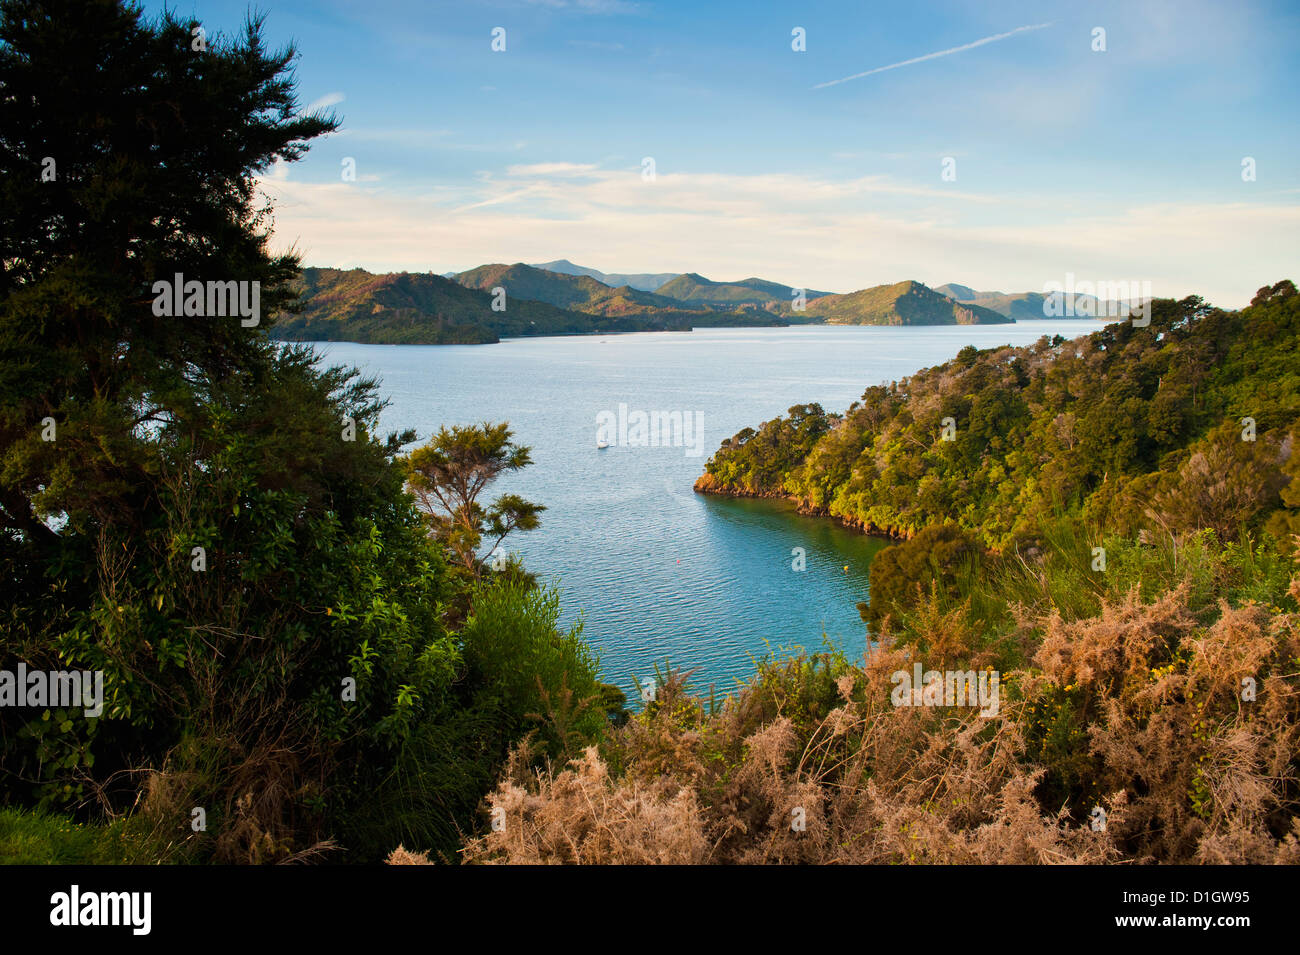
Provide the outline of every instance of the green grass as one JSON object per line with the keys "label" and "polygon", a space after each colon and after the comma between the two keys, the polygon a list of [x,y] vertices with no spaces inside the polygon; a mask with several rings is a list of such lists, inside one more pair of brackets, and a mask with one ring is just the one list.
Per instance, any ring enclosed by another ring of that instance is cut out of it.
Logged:
{"label": "green grass", "polygon": [[101,865],[120,864],[134,860],[126,825],[118,821],[107,826],[80,824],[65,816],[53,815],[40,810],[0,808],[0,865]]}
{"label": "green grass", "polygon": [[[999,664],[1006,668],[1028,665],[1023,653],[1037,645],[1019,646],[1015,640],[1017,606],[1029,617],[1041,618],[1055,612],[1068,622],[1099,616],[1104,603],[1120,603],[1133,590],[1147,603],[1181,586],[1187,586],[1186,603],[1190,611],[1207,624],[1218,617],[1220,599],[1235,607],[1252,602],[1277,611],[1295,612],[1298,604],[1288,591],[1295,564],[1280,552],[1277,541],[1265,534],[1242,534],[1238,541],[1220,542],[1212,531],[1203,530],[1174,542],[1168,536],[1152,535],[1146,543],[1086,526],[1082,520],[1064,514],[1043,521],[1039,536],[1041,554],[1034,560],[1021,560],[1016,551],[956,570],[955,594],[940,594],[935,610],[949,613],[965,606],[964,621],[973,633],[979,633],[981,649],[1004,651]],[[895,620],[897,640],[925,643],[929,618],[911,603]],[[1093,570],[1093,548],[1105,547],[1106,571]]]}

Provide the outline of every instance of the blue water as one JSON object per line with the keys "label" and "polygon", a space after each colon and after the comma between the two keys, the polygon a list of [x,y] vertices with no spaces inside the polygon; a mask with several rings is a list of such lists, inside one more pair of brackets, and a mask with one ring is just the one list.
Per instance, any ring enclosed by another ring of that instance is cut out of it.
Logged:
{"label": "blue water", "polygon": [[[722,439],[806,402],[820,402],[827,411],[842,411],[870,385],[891,381],[953,357],[961,347],[1030,343],[1046,333],[1072,337],[1095,329],[1095,323],[1062,320],[995,326],[902,328],[813,326],[778,329],[707,329],[690,332],[523,339],[482,346],[397,346],[324,343],[317,346],[331,363],[352,365],[380,378],[389,404],[381,423],[385,432],[413,426],[424,441],[441,425],[508,420],[518,441],[532,448],[533,465],[488,489],[490,498],[508,489],[546,506],[540,529],[507,538],[506,549],[518,553],[532,572],[559,585],[566,622],[584,619],[584,636],[599,654],[604,678],[634,694],[635,680],[651,676],[655,663],[693,670],[692,685],[724,692],[753,672],[753,659],[771,650],[821,647],[823,635],[855,656],[865,649],[866,631],[854,604],[866,598],[869,560],[885,543],[845,529],[831,521],[801,517],[784,503],[697,496],[691,486]],[[620,402],[635,410],[702,414],[702,456],[689,456],[686,447],[596,446],[598,413],[618,414]],[[794,571],[792,548],[806,551],[806,571]]]}

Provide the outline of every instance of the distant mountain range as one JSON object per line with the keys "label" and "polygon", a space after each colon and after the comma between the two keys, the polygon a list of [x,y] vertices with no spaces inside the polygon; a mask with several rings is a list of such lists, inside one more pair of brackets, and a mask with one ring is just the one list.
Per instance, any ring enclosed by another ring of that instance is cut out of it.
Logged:
{"label": "distant mountain range", "polygon": [[[685,302],[721,306],[753,305],[758,306],[772,306],[791,305],[795,291],[793,287],[756,278],[750,278],[734,282],[714,282],[696,273],[685,273],[658,287],[658,294]],[[805,299],[809,300],[830,294],[825,292],[805,290]]]}
{"label": "distant mountain range", "polygon": [[[983,307],[1018,321],[1063,318],[1093,319],[1126,314],[1129,303],[1125,301],[1103,301],[1094,296],[1060,292],[1048,294],[1034,292],[1012,293],[977,291],[967,286],[948,282],[934,290],[957,301]],[[1141,303],[1134,302],[1133,308]]]}
{"label": "distant mountain range", "polygon": [[641,315],[663,312],[681,313],[682,318],[700,317],[711,313],[707,307],[698,305],[691,308],[678,300],[624,285],[615,288],[587,275],[560,273],[518,263],[513,265],[495,264],[482,266],[456,275],[455,280],[463,286],[488,292],[497,287],[506,288],[508,297],[536,301],[598,315]]}
{"label": "distant mountain range", "polygon": [[316,341],[340,340],[392,344],[472,344],[497,342],[503,337],[657,330],[690,330],[689,322],[670,315],[598,316],[507,295],[505,311],[493,311],[493,295],[430,273],[399,273],[373,274],[361,269],[346,270],[306,268],[299,281],[301,311],[278,318],[272,336],[281,340]]}
{"label": "distant mountain range", "polygon": [[577,265],[565,259],[550,262],[532,265],[532,267],[562,274],[587,276],[615,288],[626,285],[638,290],[654,292],[661,286],[676,277],[678,273],[661,273],[657,274],[641,273],[636,274],[604,273],[598,270]]}
{"label": "distant mountain range", "polygon": [[[678,330],[714,326],[768,326],[807,323],[883,326],[997,324],[1054,317],[1044,312],[1045,294],[982,292],[952,282],[934,289],[913,280],[841,294],[805,289],[803,309],[796,309],[795,288],[755,277],[729,282],[711,280],[697,273],[673,275],[603,273],[560,259],[545,266],[490,264],[459,273],[371,273],[361,269],[304,268],[298,282],[299,308],[278,318],[271,334],[281,340],[343,340],[377,343],[430,344],[491,343],[503,337]],[[1056,306],[1072,303],[1082,319],[1099,306],[1095,297],[1057,295]]]}

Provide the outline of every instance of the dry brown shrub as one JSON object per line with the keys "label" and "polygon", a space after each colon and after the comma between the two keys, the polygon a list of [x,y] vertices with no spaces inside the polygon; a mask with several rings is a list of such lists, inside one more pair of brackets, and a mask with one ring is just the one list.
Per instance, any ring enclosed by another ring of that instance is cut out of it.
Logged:
{"label": "dry brown shrub", "polygon": [[[1106,782],[1135,794],[1120,839],[1135,857],[1166,862],[1202,861],[1263,862],[1282,850],[1294,822],[1298,789],[1296,759],[1300,749],[1300,696],[1295,683],[1295,664],[1300,652],[1295,619],[1287,614],[1272,617],[1256,605],[1234,609],[1223,605],[1219,619],[1202,634],[1188,624],[1178,648],[1188,661],[1176,671],[1149,670],[1148,686],[1104,701],[1104,718],[1092,727],[1092,748],[1103,760]],[[1244,679],[1257,681],[1257,700],[1242,700]]]}
{"label": "dry brown shrub", "polygon": [[[506,828],[469,842],[463,854],[470,863],[818,863],[1059,864],[1131,862],[1196,863],[1300,863],[1300,686],[1300,633],[1294,616],[1254,606],[1220,608],[1219,618],[1207,627],[1190,613],[1183,588],[1144,604],[1134,592],[1090,619],[1068,622],[1052,614],[1035,622],[1042,639],[1030,669],[1003,675],[1001,708],[994,718],[963,707],[894,707],[891,674],[912,668],[913,650],[887,644],[834,678],[835,700],[810,724],[790,703],[799,693],[755,682],[712,713],[672,679],[656,704],[614,734],[599,754],[594,747],[560,770],[525,771],[519,758],[488,801],[506,817]],[[1107,817],[1103,831],[1092,831],[1085,806],[1044,806],[1041,783],[1050,768],[1027,755],[1032,711],[1067,694],[1081,702],[1088,729],[1081,755],[1092,761]],[[802,669],[771,669],[764,680],[796,680]],[[1246,678],[1257,682],[1256,701],[1241,698]]]}
{"label": "dry brown shrub", "polygon": [[[154,838],[210,855],[215,862],[239,864],[293,863],[316,860],[337,847],[335,842],[321,834],[314,814],[304,808],[304,798],[323,789],[321,762],[312,737],[289,728],[238,731],[214,729],[210,734],[177,747],[159,769],[148,772],[144,782],[139,816],[151,827]],[[196,834],[190,826],[194,807],[204,807],[209,829]],[[312,767],[317,775],[310,776],[306,767]]]}
{"label": "dry brown shrub", "polygon": [[666,863],[701,863],[707,861],[707,849],[699,819],[699,808],[694,792],[676,785],[667,775],[650,787],[634,779],[615,783],[593,746],[559,773],[536,773],[534,786],[526,787],[510,780],[503,781],[489,799],[493,809],[501,811],[504,825],[469,843],[463,851],[468,861],[525,864],[574,863],[629,864]]}
{"label": "dry brown shrub", "polygon": [[1077,685],[1095,688],[1105,696],[1119,695],[1125,687],[1145,684],[1153,662],[1165,663],[1181,638],[1196,623],[1186,605],[1186,589],[1180,588],[1166,594],[1151,604],[1142,604],[1135,590],[1119,604],[1104,604],[1101,616],[1067,623],[1055,612],[1046,620],[1046,634],[1033,660],[1046,677],[1060,685]]}
{"label": "dry brown shrub", "polygon": [[426,852],[411,852],[400,845],[391,852],[385,861],[387,865],[433,865]]}

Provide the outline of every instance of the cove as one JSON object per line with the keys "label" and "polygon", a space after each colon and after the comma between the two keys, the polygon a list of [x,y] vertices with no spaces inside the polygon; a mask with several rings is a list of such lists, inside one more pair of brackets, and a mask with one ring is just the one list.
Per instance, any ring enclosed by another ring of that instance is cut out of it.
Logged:
{"label": "cove", "polygon": [[[532,448],[532,466],[489,489],[492,497],[510,490],[547,506],[539,530],[509,537],[506,543],[540,579],[558,584],[565,622],[585,620],[584,636],[600,656],[602,676],[636,699],[639,678],[651,677],[655,663],[693,671],[692,686],[725,692],[753,674],[753,661],[770,650],[821,649],[823,635],[852,655],[865,651],[867,633],[854,605],[865,598],[871,557],[887,544],[825,518],[799,516],[787,502],[696,495],[692,484],[722,440],[802,403],[819,402],[827,411],[842,411],[870,387],[951,359],[964,345],[1028,344],[1044,334],[1081,335],[1088,323],[1060,319],[991,326],[893,327],[820,326],[517,339],[486,346],[402,346],[326,343],[318,345],[324,363],[350,365],[378,378],[389,404],[380,421],[383,432],[412,427],[424,441],[443,424],[509,420],[518,441]],[[699,423],[702,456],[687,456],[681,446],[613,445],[597,449],[598,419],[617,414],[622,403],[631,409],[673,409]],[[804,548],[806,570],[793,570],[795,547]]]}

